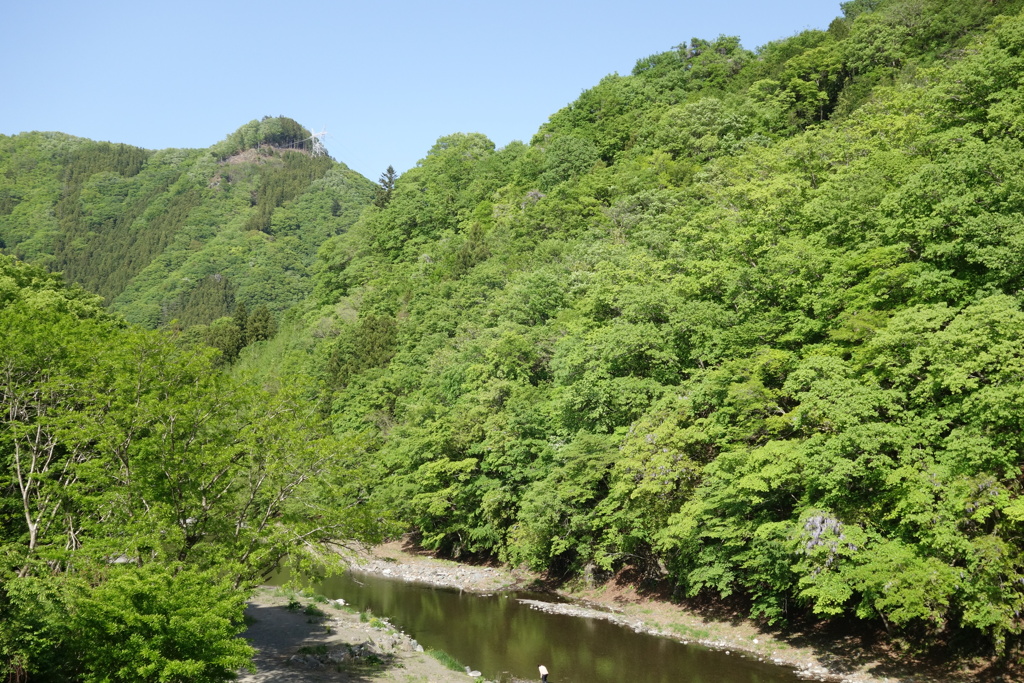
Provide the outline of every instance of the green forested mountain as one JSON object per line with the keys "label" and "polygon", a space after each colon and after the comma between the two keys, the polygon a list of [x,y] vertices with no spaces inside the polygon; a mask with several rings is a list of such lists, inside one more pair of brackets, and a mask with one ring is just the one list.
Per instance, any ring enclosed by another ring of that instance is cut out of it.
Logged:
{"label": "green forested mountain", "polygon": [[253,308],[262,305],[277,315],[310,295],[309,268],[320,242],[346,229],[373,198],[373,184],[337,161],[309,155],[310,133],[290,119],[279,117],[250,122],[209,150],[166,150],[155,152],[123,145],[79,139],[57,133],[34,133],[0,137],[0,246],[7,253],[65,274],[65,278],[103,296],[110,307],[131,322],[150,327],[164,326],[176,320],[182,325],[206,324],[234,313],[236,300]]}
{"label": "green forested mountain", "polygon": [[253,121],[210,150],[147,150],[44,132],[0,138],[0,246],[11,255],[63,273],[64,278],[0,253],[0,643],[0,678],[9,681],[224,681],[252,660],[253,649],[239,637],[247,592],[286,558],[307,569],[339,564],[333,543],[346,538],[380,538],[388,516],[369,512],[362,443],[357,435],[335,439],[302,389],[309,384],[297,369],[283,385],[218,371],[245,346],[271,339],[282,313],[311,295],[310,269],[320,242],[349,226],[375,195],[373,184],[336,161],[307,153],[309,133],[287,118]]}
{"label": "green forested mountain", "polygon": [[[479,133],[446,135],[405,175],[384,174],[378,189],[341,166],[281,148],[306,134],[252,123],[210,150],[151,152],[39,133],[0,139],[0,236],[7,252],[56,270],[100,295],[132,324],[210,324],[200,338],[235,352],[260,304],[283,322],[235,360],[228,372],[315,405],[338,439],[357,439],[369,473],[368,498],[420,533],[423,544],[453,555],[484,555],[564,576],[602,576],[628,565],[677,584],[684,595],[740,596],[757,620],[858,618],[909,644],[968,643],[1001,655],[1020,652],[1024,595],[1024,293],[1024,1],[850,0],[827,31],[806,31],[751,51],[729,36],[693,40],[638,61],[631,75],[610,75],[544,123],[531,141],[499,148]],[[269,330],[263,310],[252,329]]]}
{"label": "green forested mountain", "polygon": [[1024,626],[1024,501],[1021,497],[1024,405],[1024,269],[1023,20],[1020,2],[854,0],[826,31],[808,31],[749,52],[734,38],[697,39],[639,61],[631,75],[607,77],[545,123],[531,142],[498,149],[478,133],[446,136],[348,231],[328,240],[321,249],[308,325],[320,334],[321,403],[339,433],[367,433],[388,470],[374,494],[421,533],[424,544],[451,553],[484,554],[569,576],[635,566],[669,578],[686,594],[740,595],[759,620],[846,616],[868,620],[909,642],[934,642],[959,633],[1000,651]]}

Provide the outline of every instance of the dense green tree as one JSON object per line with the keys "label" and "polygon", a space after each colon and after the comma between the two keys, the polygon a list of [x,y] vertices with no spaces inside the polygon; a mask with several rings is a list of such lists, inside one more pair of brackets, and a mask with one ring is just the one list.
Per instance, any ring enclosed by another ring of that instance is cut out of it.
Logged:
{"label": "dense green tree", "polygon": [[5,251],[47,267],[105,297],[108,303],[131,321],[153,327],[168,325],[204,325],[233,311],[231,300],[217,304],[207,297],[208,277],[227,277],[238,295],[255,305],[266,304],[275,316],[301,301],[312,287],[310,268],[322,241],[345,230],[372,199],[374,184],[327,157],[312,158],[301,148],[286,141],[298,136],[295,125],[276,124],[261,122],[267,137],[243,154],[232,153],[219,160],[207,150],[145,150],[40,132],[0,138],[0,196],[9,197],[9,213],[0,213],[0,240]]}
{"label": "dense green tree", "polygon": [[114,571],[107,580],[75,601],[69,624],[83,681],[192,681],[208,683],[234,679],[238,670],[251,665],[252,647],[238,636],[245,628],[239,616],[245,597],[214,572],[202,573],[187,569],[173,571],[159,565],[148,565],[142,569]]}
{"label": "dense green tree", "polygon": [[179,304],[171,309],[181,326],[203,325],[228,315],[235,306],[236,288],[229,278],[217,273],[201,279],[191,290],[181,295]]}
{"label": "dense green tree", "polygon": [[256,342],[269,340],[276,332],[276,324],[272,315],[266,305],[262,304],[253,309],[252,315],[248,316],[245,326],[245,341],[247,345]]}
{"label": "dense green tree", "polygon": [[384,209],[390,201],[394,189],[397,176],[393,166],[389,165],[385,172],[381,174],[376,191],[376,195],[374,201],[374,205]]}
{"label": "dense green tree", "polygon": [[286,558],[308,570],[339,563],[328,543],[380,533],[380,520],[359,503],[366,497],[357,439],[340,440],[323,433],[300,392],[286,385],[273,392],[235,380],[213,368],[215,352],[159,333],[130,328],[102,311],[96,298],[63,287],[58,278],[4,257],[0,264],[0,402],[4,407],[0,424],[0,637],[0,671],[9,675],[49,675],[101,680],[228,680],[252,652],[238,639],[245,593]]}
{"label": "dense green tree", "polygon": [[265,116],[259,120],[253,120],[243,126],[209,150],[213,155],[222,160],[247,150],[265,145],[279,148],[307,150],[311,148],[310,141],[312,134],[294,120],[284,116],[274,117]]}
{"label": "dense green tree", "polygon": [[224,316],[212,322],[203,329],[202,338],[203,343],[220,351],[220,358],[222,362],[229,363],[236,360],[241,350],[245,345],[245,330],[238,325],[237,319]]}

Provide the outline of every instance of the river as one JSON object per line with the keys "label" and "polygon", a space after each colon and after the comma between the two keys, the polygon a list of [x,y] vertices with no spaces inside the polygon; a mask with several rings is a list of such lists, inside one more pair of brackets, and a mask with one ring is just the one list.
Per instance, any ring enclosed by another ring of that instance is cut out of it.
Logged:
{"label": "river", "polygon": [[599,619],[551,614],[530,608],[519,599],[554,600],[550,595],[507,593],[484,596],[452,589],[424,586],[359,572],[350,572],[327,580],[316,589],[330,599],[342,598],[355,607],[385,618],[427,647],[442,650],[494,681],[518,679],[538,680],[538,665],[544,664],[550,672],[550,683],[789,683],[802,680],[790,669],[738,654],[730,654],[634,631],[626,626]]}

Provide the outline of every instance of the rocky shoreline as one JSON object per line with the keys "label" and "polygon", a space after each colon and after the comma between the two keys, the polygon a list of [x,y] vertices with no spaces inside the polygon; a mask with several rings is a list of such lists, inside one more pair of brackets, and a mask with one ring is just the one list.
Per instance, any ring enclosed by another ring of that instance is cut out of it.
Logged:
{"label": "rocky shoreline", "polygon": [[[631,618],[624,613],[586,607],[570,603],[555,603],[521,598],[518,602],[525,604],[531,608],[548,613],[611,621],[636,632],[680,641],[683,645],[690,644],[690,641],[669,630],[663,630],[646,624],[642,621]],[[835,677],[823,666],[803,662],[798,665],[779,657],[774,657],[769,660],[778,665],[795,667],[797,676],[808,680],[835,681],[860,681],[868,679]],[[713,649],[724,650],[726,654],[731,654],[730,646],[738,652],[745,651],[753,655],[759,654],[755,649],[744,650],[734,642],[731,646],[729,640],[695,639],[695,643]],[[761,642],[755,638],[751,645],[757,645]],[[757,661],[766,661],[765,657],[757,656]]]}
{"label": "rocky shoreline", "polygon": [[[610,590],[608,585],[596,588],[557,592],[558,597],[568,601],[519,600],[532,608],[547,612],[612,621],[637,631],[709,648],[793,668],[797,676],[808,680],[831,681],[838,683],[963,683],[980,679],[976,672],[954,672],[926,673],[920,668],[900,667],[898,662],[875,660],[860,653],[850,658],[849,652],[856,649],[857,642],[807,642],[809,638],[788,639],[760,630],[747,620],[716,620],[687,610],[675,604],[639,596],[632,589],[619,587]],[[483,594],[529,588],[535,590],[540,578],[527,572],[502,567],[466,565],[435,558],[405,543],[392,542],[349,557],[350,565],[354,570],[419,584],[451,588]],[[998,677],[985,676],[989,680],[1002,680]]]}
{"label": "rocky shoreline", "polygon": [[349,565],[354,570],[412,583],[457,589],[484,594],[512,590],[522,585],[523,581],[507,570],[491,567],[479,567],[409,555],[403,558],[401,553],[395,552],[393,548],[386,550],[389,546],[381,547],[349,557]]}
{"label": "rocky shoreline", "polygon": [[[877,678],[861,672],[839,673],[830,671],[818,661],[790,652],[788,656],[776,651],[768,640],[732,637],[724,633],[711,637],[688,637],[652,624],[622,608],[571,593],[557,592],[558,596],[570,602],[551,602],[529,599],[518,600],[531,608],[549,613],[611,621],[640,633],[674,639],[686,644],[694,643],[712,649],[723,650],[728,654],[742,652],[756,659],[794,668],[799,677],[809,680],[834,681],[841,683],[882,683],[893,679]],[[539,577],[525,572],[499,567],[465,565],[435,558],[427,554],[407,552],[400,543],[390,543],[349,556],[350,567],[356,571],[418,584],[457,589],[484,595],[534,586]]]}

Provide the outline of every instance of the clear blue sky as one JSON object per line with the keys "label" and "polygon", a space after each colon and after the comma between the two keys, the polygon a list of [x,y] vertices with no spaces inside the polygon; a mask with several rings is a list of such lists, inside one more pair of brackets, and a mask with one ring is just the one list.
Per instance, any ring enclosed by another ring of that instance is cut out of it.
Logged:
{"label": "clear blue sky", "polygon": [[208,147],[252,119],[285,114],[311,129],[327,129],[325,144],[332,156],[374,180],[390,163],[401,172],[417,164],[438,137],[455,132],[482,132],[500,147],[513,140],[527,141],[550,116],[609,73],[628,74],[637,60],[695,38],[737,35],[751,49],[809,28],[825,28],[840,12],[838,0],[687,0],[632,2],[612,0],[522,0],[510,3],[455,1],[334,2],[239,0],[152,2],[23,0],[6,4],[0,54],[5,74],[0,110],[0,135],[32,130],[55,131],[149,148]]}

